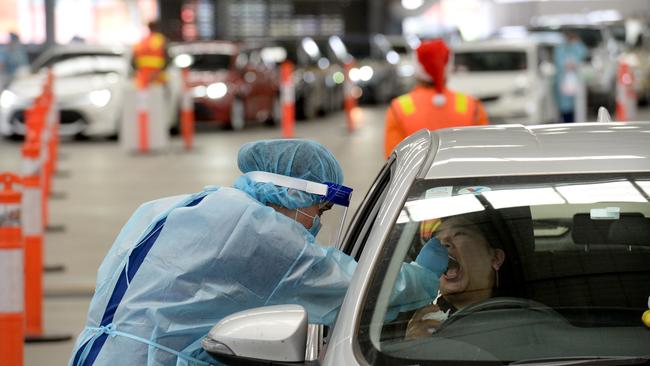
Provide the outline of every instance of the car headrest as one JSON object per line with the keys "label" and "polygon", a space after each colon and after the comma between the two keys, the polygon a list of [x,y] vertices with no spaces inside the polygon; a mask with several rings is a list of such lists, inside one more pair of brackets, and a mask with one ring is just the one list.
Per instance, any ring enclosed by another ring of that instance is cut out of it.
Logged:
{"label": "car headrest", "polygon": [[640,213],[621,213],[618,219],[609,220],[593,219],[586,213],[580,213],[573,216],[572,238],[575,244],[582,245],[619,245],[650,246],[650,219],[646,218]]}

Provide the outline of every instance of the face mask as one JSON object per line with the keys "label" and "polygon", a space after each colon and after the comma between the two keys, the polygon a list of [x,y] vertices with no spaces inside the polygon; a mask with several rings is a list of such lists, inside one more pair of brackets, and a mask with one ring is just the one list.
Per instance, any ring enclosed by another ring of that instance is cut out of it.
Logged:
{"label": "face mask", "polygon": [[312,216],[298,209],[297,208],[296,217],[298,212],[308,217],[312,218],[312,224],[310,228],[308,230],[312,236],[316,236],[320,230],[322,225],[320,220],[320,216],[316,215]]}

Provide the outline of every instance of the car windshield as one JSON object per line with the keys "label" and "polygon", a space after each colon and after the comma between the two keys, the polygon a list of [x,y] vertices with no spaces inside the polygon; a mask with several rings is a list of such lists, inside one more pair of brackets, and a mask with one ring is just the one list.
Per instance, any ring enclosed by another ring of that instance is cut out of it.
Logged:
{"label": "car windshield", "polygon": [[355,40],[354,41],[350,41],[346,43],[347,50],[352,56],[358,59],[371,58],[371,46],[369,41]]}
{"label": "car windshield", "polygon": [[[472,362],[501,364],[534,359],[560,359],[648,355],[650,331],[642,322],[642,314],[650,307],[650,173],[615,175],[573,175],[534,177],[508,177],[415,181],[393,227],[373,271],[359,325],[358,340],[366,359],[378,364],[468,364]],[[439,297],[431,300],[431,305],[397,313],[390,312],[389,301],[395,289],[402,264],[415,261],[422,247],[441,243],[449,249],[448,270],[441,276]]]}
{"label": "car windshield", "polygon": [[608,26],[613,37],[618,41],[622,43],[626,43],[626,28],[624,24],[616,24]]}
{"label": "car windshield", "polygon": [[202,71],[213,71],[226,69],[230,68],[232,56],[228,54],[192,54],[192,62],[190,66],[191,70]]}
{"label": "car windshield", "polygon": [[405,55],[408,54],[412,52],[412,50],[409,46],[405,45],[393,45],[392,47],[394,51],[401,55]]}
{"label": "car windshield", "polygon": [[68,77],[89,75],[98,74],[116,73],[125,74],[128,70],[129,66],[127,60],[124,56],[115,54],[65,54],[59,55],[47,60],[36,69],[42,70],[51,66],[55,75],[59,77]]}
{"label": "car windshield", "polygon": [[463,51],[454,53],[453,68],[454,72],[483,72],[506,71],[518,71],[527,69],[527,62],[526,53],[521,51]]}

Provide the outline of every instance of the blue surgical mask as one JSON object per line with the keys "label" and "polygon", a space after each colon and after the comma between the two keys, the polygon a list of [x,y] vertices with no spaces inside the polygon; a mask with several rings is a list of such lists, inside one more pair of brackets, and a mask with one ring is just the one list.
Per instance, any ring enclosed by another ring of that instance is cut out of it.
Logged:
{"label": "blue surgical mask", "polygon": [[315,237],[318,233],[320,230],[322,226],[321,222],[320,217],[321,216],[317,215],[312,216],[298,209],[296,211],[308,217],[312,218],[312,223],[311,227],[307,230]]}

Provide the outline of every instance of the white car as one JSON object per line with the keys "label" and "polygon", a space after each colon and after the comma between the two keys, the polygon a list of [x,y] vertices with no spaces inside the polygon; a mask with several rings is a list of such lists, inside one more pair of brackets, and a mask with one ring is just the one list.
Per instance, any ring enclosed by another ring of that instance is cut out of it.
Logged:
{"label": "white car", "polygon": [[483,41],[460,43],[453,48],[454,55],[451,64],[452,71],[448,77],[448,87],[452,90],[468,94],[480,100],[484,106],[492,124],[510,123],[535,124],[557,122],[558,114],[553,93],[553,69],[550,51],[552,45],[529,39],[496,39]]}
{"label": "white car", "polygon": [[[123,100],[125,92],[132,82],[130,78],[131,70],[131,53],[128,48],[119,46],[107,46],[76,44],[74,45],[56,46],[49,49],[36,59],[32,66],[33,74],[14,80],[0,96],[0,134],[9,137],[21,136],[25,134],[25,110],[31,106],[35,98],[41,93],[48,69],[53,69],[55,79],[54,88],[55,97],[60,114],[59,135],[64,136],[89,137],[116,137],[119,131],[122,118]],[[170,78],[170,100],[178,100],[178,72],[172,72]],[[169,127],[176,120],[174,111],[178,107],[178,103],[166,103],[170,115]]]}

